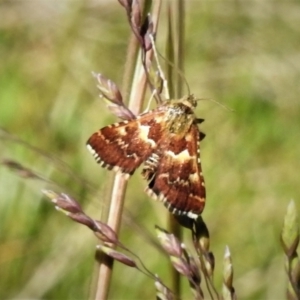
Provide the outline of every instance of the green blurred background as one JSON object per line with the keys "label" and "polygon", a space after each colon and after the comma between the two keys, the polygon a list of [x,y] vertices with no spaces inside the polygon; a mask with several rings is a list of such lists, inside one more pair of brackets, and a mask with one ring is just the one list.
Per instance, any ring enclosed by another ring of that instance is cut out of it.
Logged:
{"label": "green blurred background", "polygon": [[[98,100],[98,93],[92,71],[101,72],[121,86],[130,31],[124,10],[117,1],[25,1],[2,1],[0,5],[0,122],[1,129],[0,159],[11,159],[29,168],[50,182],[23,178],[0,164],[0,298],[85,299],[89,297],[96,269],[94,263],[95,237],[87,230],[72,222],[54,210],[52,206],[41,194],[41,189],[50,188],[73,195],[94,218],[102,218],[107,208],[108,191],[113,178],[111,173],[100,168],[85,148],[85,142],[94,131],[116,120],[105,108],[104,103]],[[285,212],[290,199],[294,199],[299,210],[300,188],[300,1],[193,1],[186,1],[186,76],[192,92],[199,98],[212,98],[234,111],[227,110],[211,101],[200,101],[196,114],[207,121],[201,126],[206,135],[201,147],[202,161],[207,189],[207,203],[203,216],[211,234],[211,248],[216,258],[215,283],[220,289],[222,277],[222,261],[225,245],[230,246],[234,267],[234,284],[239,299],[281,299],[285,297],[284,261],[279,238]],[[138,171],[129,182],[124,219],[120,239],[135,252],[139,254],[148,267],[169,285],[170,281],[168,259],[154,248],[144,231],[149,231],[154,236],[154,225],[167,226],[167,211],[161,204],[150,200],[143,191],[145,185]],[[110,299],[154,299],[154,283],[141,273],[116,263]],[[163,5],[159,32],[157,37],[159,50],[164,53],[167,12]],[[192,297],[185,281],[183,298],[188,299]],[[189,240],[186,233],[186,244],[191,247]]]}

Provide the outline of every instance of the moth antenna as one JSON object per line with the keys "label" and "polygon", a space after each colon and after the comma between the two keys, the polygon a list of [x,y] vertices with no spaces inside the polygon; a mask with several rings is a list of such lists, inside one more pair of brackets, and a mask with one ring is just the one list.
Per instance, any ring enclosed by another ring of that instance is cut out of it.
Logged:
{"label": "moth antenna", "polygon": [[152,92],[146,108],[143,113],[145,113],[149,111],[150,110],[150,106],[152,101],[154,98],[155,94],[157,94],[157,90],[155,88]]}
{"label": "moth antenna", "polygon": [[154,39],[152,34],[149,35],[149,36],[152,46],[153,52],[157,66],[159,74],[163,82],[163,89],[165,93],[165,99],[170,99],[170,96],[168,87],[167,80],[165,76],[163,71],[159,62],[158,56],[158,52],[155,45]]}
{"label": "moth antenna", "polygon": [[185,83],[187,88],[188,93],[189,97],[191,94],[189,85],[187,80],[183,72],[175,66],[175,64],[170,61],[166,58],[158,51],[156,50],[158,56],[166,62],[176,70]]}
{"label": "moth antenna", "polygon": [[209,98],[197,98],[196,101],[204,101],[206,100],[211,101],[217,104],[224,109],[231,112],[234,112],[234,110],[223,104],[222,104],[219,102],[213,99]]}

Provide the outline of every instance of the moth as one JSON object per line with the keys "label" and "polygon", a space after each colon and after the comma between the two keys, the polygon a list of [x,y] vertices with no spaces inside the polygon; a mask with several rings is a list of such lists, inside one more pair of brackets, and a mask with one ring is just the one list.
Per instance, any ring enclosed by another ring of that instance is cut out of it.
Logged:
{"label": "moth", "polygon": [[194,112],[197,102],[192,94],[179,100],[171,100],[165,101],[156,108],[141,114],[130,120],[123,121],[104,127],[92,135],[87,142],[87,146],[99,164],[107,169],[121,172],[127,177],[133,174],[138,167],[143,163],[142,175],[148,181],[147,194],[156,200],[162,201],[169,211],[174,214],[196,219],[204,209],[205,201],[205,188],[200,159],[200,141],[205,135],[199,130],[198,125],[205,120],[197,118]]}

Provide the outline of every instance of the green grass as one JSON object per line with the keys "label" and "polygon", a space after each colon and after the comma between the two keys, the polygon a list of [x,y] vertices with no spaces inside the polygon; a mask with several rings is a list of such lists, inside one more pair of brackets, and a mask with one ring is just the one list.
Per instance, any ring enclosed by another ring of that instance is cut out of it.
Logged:
{"label": "green grass", "polygon": [[[88,299],[95,267],[93,258],[96,240],[90,232],[57,213],[41,194],[41,189],[49,187],[71,194],[80,201],[89,213],[96,218],[100,218],[108,204],[107,192],[113,175],[98,166],[85,148],[85,142],[94,131],[116,120],[98,99],[96,84],[91,71],[101,72],[121,86],[129,30],[125,14],[118,1],[93,4],[83,1],[68,1],[63,5],[33,1],[7,2],[0,5],[0,57],[0,126],[16,137],[48,153],[50,158],[9,139],[0,139],[0,159],[13,159],[61,186],[56,187],[37,180],[21,178],[0,165],[0,298]],[[203,215],[211,234],[211,248],[217,259],[215,281],[217,286],[221,286],[221,262],[226,244],[230,247],[235,271],[234,285],[239,299],[281,299],[285,297],[284,261],[279,239],[282,224],[287,205],[292,197],[299,209],[300,187],[299,183],[300,123],[300,59],[299,55],[300,45],[300,5],[295,2],[235,2],[187,1],[186,62],[186,76],[192,92],[199,98],[211,98],[233,110],[229,111],[210,101],[200,101],[196,114],[206,119],[202,127],[206,135],[201,147],[202,161],[207,188],[207,203]],[[142,192],[146,184],[137,172],[129,182],[126,206],[138,226],[147,228],[154,236],[154,224],[166,227],[167,213],[161,204],[151,200]],[[125,244],[141,256],[151,270],[169,284],[168,259],[153,248],[145,235],[140,233],[125,217],[120,238]],[[152,281],[134,270],[116,263],[110,298],[114,299],[153,298],[154,290]],[[157,46],[163,51],[166,13],[163,9]],[[59,162],[54,158],[59,158],[70,166],[72,173]],[[87,180],[93,187],[88,189],[78,178]],[[186,287],[183,298],[188,299],[192,296]]]}

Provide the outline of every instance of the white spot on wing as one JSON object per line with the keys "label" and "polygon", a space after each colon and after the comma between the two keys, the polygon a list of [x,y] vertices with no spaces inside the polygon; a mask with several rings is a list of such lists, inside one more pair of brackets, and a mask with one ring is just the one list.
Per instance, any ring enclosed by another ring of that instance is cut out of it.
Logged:
{"label": "white spot on wing", "polygon": [[88,150],[92,153],[93,156],[96,152],[92,147],[90,144],[87,144],[86,146]]}
{"label": "white spot on wing", "polygon": [[117,128],[118,134],[122,135],[123,136],[127,134],[125,127],[122,126]]}
{"label": "white spot on wing", "polygon": [[198,215],[191,212],[188,212],[187,215],[189,218],[196,219],[198,218]]}
{"label": "white spot on wing", "polygon": [[148,195],[155,200],[158,200],[158,196],[153,192],[154,191],[149,188],[145,188],[147,189],[145,190]]}
{"label": "white spot on wing", "polygon": [[149,130],[150,130],[150,126],[140,125],[139,126],[139,136],[142,140],[147,142],[150,143],[153,148],[156,144],[154,140],[148,138]]}
{"label": "white spot on wing", "polygon": [[199,177],[197,173],[193,173],[189,175],[189,181],[193,182],[197,182],[199,179]]}
{"label": "white spot on wing", "polygon": [[166,198],[165,197],[161,192],[158,197],[158,200],[164,202],[166,201]]}
{"label": "white spot on wing", "polygon": [[170,151],[166,151],[167,155],[168,155],[176,159],[184,161],[186,160],[190,160],[190,159],[195,157],[193,156],[191,156],[188,151],[187,149],[184,150],[177,154],[173,153],[175,152]]}

